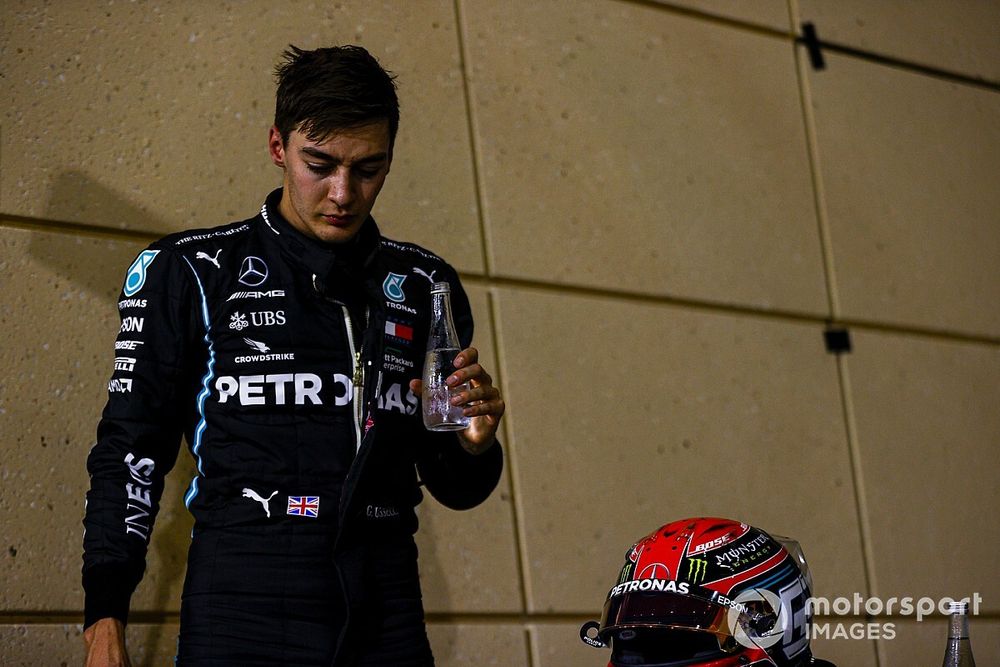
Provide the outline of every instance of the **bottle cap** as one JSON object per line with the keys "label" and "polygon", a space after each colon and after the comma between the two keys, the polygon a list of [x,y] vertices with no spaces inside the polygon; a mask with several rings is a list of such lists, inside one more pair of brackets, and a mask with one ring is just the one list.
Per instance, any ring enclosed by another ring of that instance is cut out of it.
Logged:
{"label": "bottle cap", "polygon": [[432,294],[445,293],[450,293],[450,284],[444,280],[440,282],[433,282],[430,293]]}
{"label": "bottle cap", "polygon": [[953,615],[957,614],[966,615],[968,612],[968,602],[951,602],[949,606],[949,614]]}

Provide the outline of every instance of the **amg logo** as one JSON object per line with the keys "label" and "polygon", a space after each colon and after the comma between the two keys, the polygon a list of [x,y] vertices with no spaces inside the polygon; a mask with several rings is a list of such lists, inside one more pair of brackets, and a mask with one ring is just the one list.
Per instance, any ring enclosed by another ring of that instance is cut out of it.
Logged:
{"label": "amg logo", "polygon": [[142,332],[144,324],[144,318],[140,317],[124,317],[121,326],[119,333],[130,332]]}
{"label": "amg logo", "polygon": [[240,299],[276,298],[285,296],[284,290],[259,291],[247,291],[235,292],[226,300],[229,301]]}

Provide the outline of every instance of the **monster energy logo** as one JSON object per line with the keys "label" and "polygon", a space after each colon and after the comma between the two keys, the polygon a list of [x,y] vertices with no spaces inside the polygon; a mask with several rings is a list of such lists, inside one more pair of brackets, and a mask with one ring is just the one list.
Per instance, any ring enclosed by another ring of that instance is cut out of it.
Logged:
{"label": "monster energy logo", "polygon": [[621,584],[631,579],[632,577],[632,572],[636,564],[629,562],[627,562],[620,573],[618,584]]}
{"label": "monster energy logo", "polygon": [[693,584],[699,584],[705,581],[707,566],[707,561],[702,558],[690,558],[687,560],[688,566],[686,579]]}

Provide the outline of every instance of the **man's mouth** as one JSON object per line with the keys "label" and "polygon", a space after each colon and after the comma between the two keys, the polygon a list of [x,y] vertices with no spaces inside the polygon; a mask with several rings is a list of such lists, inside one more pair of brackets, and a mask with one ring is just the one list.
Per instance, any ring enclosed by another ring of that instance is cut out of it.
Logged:
{"label": "man's mouth", "polygon": [[340,214],[321,214],[322,219],[328,224],[339,227],[348,226],[353,220],[353,216]]}

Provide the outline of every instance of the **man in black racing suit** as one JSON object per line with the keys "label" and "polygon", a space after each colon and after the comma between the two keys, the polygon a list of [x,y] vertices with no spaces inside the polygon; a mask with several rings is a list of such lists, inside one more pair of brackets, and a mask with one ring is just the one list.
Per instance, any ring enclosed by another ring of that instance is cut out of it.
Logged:
{"label": "man in black racing suit", "polygon": [[[276,121],[269,140],[272,160],[284,170],[284,186],[270,194],[256,217],[223,227],[176,233],[148,246],[128,269],[119,305],[121,320],[108,399],[88,463],[91,479],[85,521],[83,582],[88,665],[128,664],[122,634],[131,596],[145,569],[145,555],[167,473],[174,464],[183,432],[199,470],[184,498],[195,520],[182,601],[177,665],[433,665],[424,626],[414,536],[421,484],[444,505],[462,510],[482,503],[499,481],[503,457],[495,436],[505,405],[471,345],[473,325],[469,302],[452,266],[420,247],[383,238],[369,213],[389,168],[398,111],[392,79],[363,48],[341,47],[307,52],[292,48],[280,69]],[[471,385],[457,397],[473,420],[463,433],[433,433],[423,429],[418,396],[429,321],[431,283],[450,282],[455,322],[463,346],[451,382]]]}

